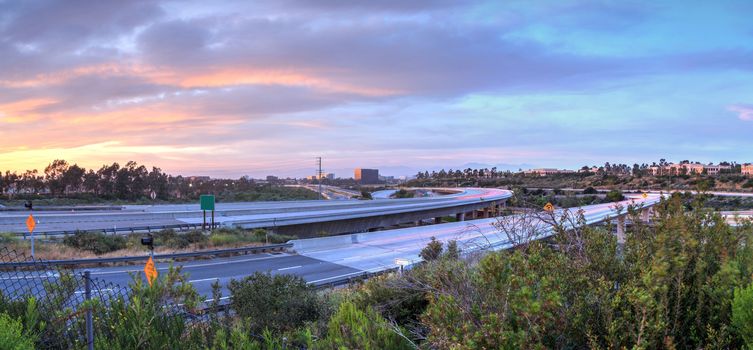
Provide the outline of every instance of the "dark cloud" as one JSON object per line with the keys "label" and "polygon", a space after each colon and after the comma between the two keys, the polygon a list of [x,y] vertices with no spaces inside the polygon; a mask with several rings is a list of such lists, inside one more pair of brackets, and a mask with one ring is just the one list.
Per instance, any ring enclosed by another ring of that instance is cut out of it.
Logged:
{"label": "dark cloud", "polygon": [[295,0],[281,0],[279,1],[271,1],[270,3],[282,9],[304,10],[325,11],[371,11],[376,12],[411,13],[444,9],[452,7],[462,6],[463,2],[451,0],[415,0],[411,1],[399,0],[383,0],[379,1],[361,0],[327,0],[317,1]]}
{"label": "dark cloud", "polygon": [[206,62],[206,46],[209,42],[210,38],[210,34],[209,30],[201,25],[201,23],[193,23],[177,20],[155,24],[150,27],[139,36],[139,49],[144,58],[155,64],[172,66],[191,65],[203,65],[213,62]]}
{"label": "dark cloud", "polygon": [[148,23],[161,16],[163,12],[156,2],[147,0],[121,1],[77,0],[56,1],[52,0],[28,1],[10,1],[3,4],[3,9],[9,20],[3,31],[2,36],[6,41],[37,45],[44,48],[57,49],[70,49],[75,48],[92,39],[107,39],[120,35],[128,33],[136,27]]}

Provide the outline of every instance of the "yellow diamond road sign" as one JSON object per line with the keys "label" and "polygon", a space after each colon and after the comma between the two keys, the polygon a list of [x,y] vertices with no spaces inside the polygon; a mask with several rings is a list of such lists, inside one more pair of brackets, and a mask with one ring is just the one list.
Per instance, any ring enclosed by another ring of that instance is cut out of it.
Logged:
{"label": "yellow diamond road sign", "polygon": [[554,207],[551,203],[547,203],[544,207],[544,210],[550,212],[554,211]]}
{"label": "yellow diamond road sign", "polygon": [[153,281],[157,278],[158,274],[157,270],[156,269],[152,258],[150,257],[146,264],[144,268],[144,272],[148,282],[150,286],[152,285]]}
{"label": "yellow diamond road sign", "polygon": [[645,200],[648,196],[648,194],[647,193],[643,193],[642,196]]}
{"label": "yellow diamond road sign", "polygon": [[32,215],[29,215],[26,221],[26,225],[27,227],[29,232],[32,233],[36,225],[35,221]]}

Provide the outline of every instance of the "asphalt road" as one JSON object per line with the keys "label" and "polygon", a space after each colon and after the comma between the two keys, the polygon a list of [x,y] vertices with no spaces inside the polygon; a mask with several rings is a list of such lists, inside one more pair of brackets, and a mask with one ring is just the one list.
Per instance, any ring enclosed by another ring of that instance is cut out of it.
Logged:
{"label": "asphalt road", "polygon": [[[211,284],[218,280],[223,287],[223,295],[227,296],[229,293],[225,286],[232,280],[239,280],[256,272],[268,272],[272,274],[292,274],[302,277],[308,282],[314,284],[324,284],[329,280],[342,276],[355,275],[363,272],[356,269],[332,263],[301,255],[281,253],[283,254],[257,254],[178,263],[173,264],[181,267],[183,272],[189,276],[189,281],[203,297],[211,297]],[[142,264],[128,266],[93,268],[87,268],[93,278],[127,287],[133,278],[140,278],[145,281]],[[53,271],[38,273],[33,273],[22,275],[14,273],[0,272],[0,281],[4,283],[12,279],[14,284],[14,288],[23,288],[46,281],[55,280],[59,275]],[[158,261],[156,264],[159,275],[164,276],[169,268],[171,263]],[[80,274],[84,269],[74,272]]]}

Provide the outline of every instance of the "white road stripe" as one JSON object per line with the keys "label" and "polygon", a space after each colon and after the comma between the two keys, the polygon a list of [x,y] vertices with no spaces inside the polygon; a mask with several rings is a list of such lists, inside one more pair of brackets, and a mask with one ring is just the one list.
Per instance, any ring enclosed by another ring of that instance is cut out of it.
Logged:
{"label": "white road stripe", "polygon": [[190,280],[187,282],[191,283],[202,282],[208,281],[212,281],[219,280],[219,278],[215,277],[214,278],[210,278],[194,280]]}
{"label": "white road stripe", "polygon": [[278,269],[277,271],[281,271],[295,269],[303,267],[300,265],[296,266],[295,266],[283,268]]}

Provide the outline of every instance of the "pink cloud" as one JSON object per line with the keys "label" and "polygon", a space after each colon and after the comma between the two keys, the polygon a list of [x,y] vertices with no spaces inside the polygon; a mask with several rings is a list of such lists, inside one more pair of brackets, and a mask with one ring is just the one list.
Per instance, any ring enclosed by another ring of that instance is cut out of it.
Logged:
{"label": "pink cloud", "polygon": [[753,121],[753,105],[747,104],[735,104],[737,105],[732,105],[728,107],[729,111],[737,113],[740,120],[747,121]]}

